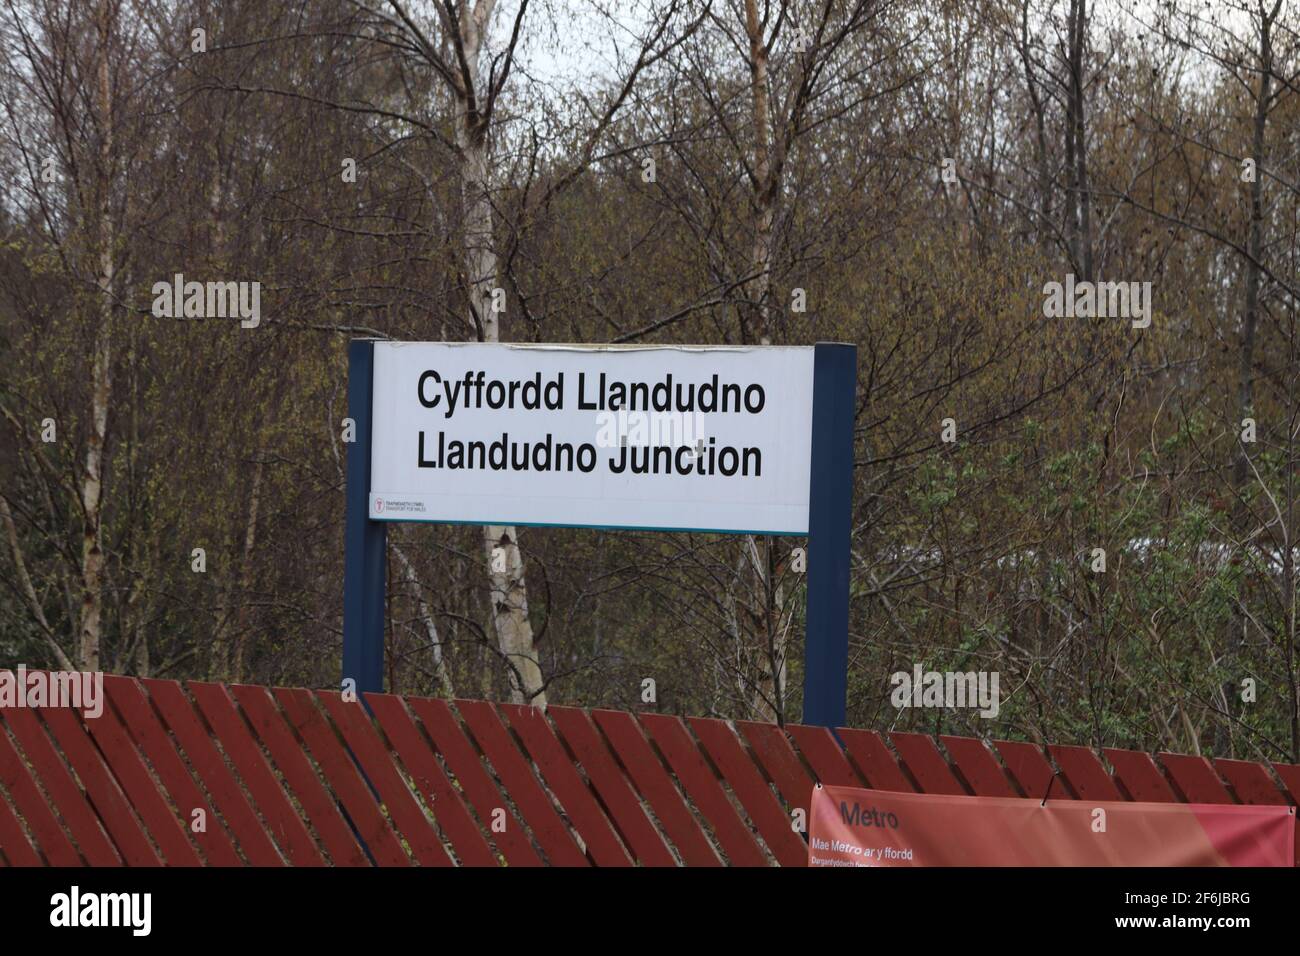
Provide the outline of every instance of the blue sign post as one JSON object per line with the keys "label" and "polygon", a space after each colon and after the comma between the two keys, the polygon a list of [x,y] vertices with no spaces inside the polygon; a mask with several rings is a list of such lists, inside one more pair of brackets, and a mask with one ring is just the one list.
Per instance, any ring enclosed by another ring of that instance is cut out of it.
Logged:
{"label": "blue sign post", "polygon": [[[849,585],[856,371],[856,348],[853,344],[821,343],[814,346],[804,699],[803,723],[836,728],[845,723],[847,680]],[[383,692],[386,537],[385,522],[370,519],[373,425],[374,341],[356,340],[349,347],[348,413],[355,426],[354,441],[348,445],[345,538],[343,678],[353,680],[357,693]]]}
{"label": "blue sign post", "polygon": [[348,414],[355,426],[354,441],[347,445],[347,471],[345,513],[344,623],[343,678],[353,680],[360,700],[364,701],[364,692],[383,692],[386,555],[386,524],[369,519],[368,504],[371,472],[373,341],[356,339],[349,346]]}
{"label": "blue sign post", "polygon": [[803,723],[834,728],[843,726],[846,718],[850,552],[852,509],[854,430],[856,398],[856,345],[818,342],[814,352],[813,403]]}

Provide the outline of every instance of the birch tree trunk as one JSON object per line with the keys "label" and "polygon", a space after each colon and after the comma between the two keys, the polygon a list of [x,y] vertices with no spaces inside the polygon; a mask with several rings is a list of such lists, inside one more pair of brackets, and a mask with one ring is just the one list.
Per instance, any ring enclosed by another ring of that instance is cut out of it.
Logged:
{"label": "birch tree trunk", "polygon": [[1070,96],[1073,128],[1070,133],[1073,138],[1075,199],[1078,207],[1078,233],[1076,237],[1076,260],[1081,270],[1081,279],[1090,282],[1095,280],[1090,190],[1088,173],[1087,124],[1084,74],[1086,67],[1088,21],[1086,0],[1077,0],[1071,7]]}
{"label": "birch tree trunk", "polygon": [[105,561],[102,545],[102,508],[106,436],[111,390],[111,350],[113,309],[114,255],[110,200],[113,152],[113,124],[109,56],[111,33],[111,4],[102,0],[98,16],[99,55],[96,96],[101,134],[97,155],[95,244],[98,263],[99,316],[94,339],[91,378],[91,399],[85,460],[80,492],[83,515],[82,568],[82,602],[79,630],[79,666],[88,671],[100,670]]}
{"label": "birch tree trunk", "polygon": [[[1273,62],[1272,25],[1279,8],[1275,4],[1271,15],[1261,9],[1259,25],[1259,84],[1253,121],[1251,156],[1256,165],[1256,174],[1250,185],[1250,207],[1243,311],[1238,349],[1238,375],[1237,420],[1233,425],[1240,435],[1241,421],[1253,414],[1254,394],[1254,355],[1259,313],[1259,295],[1262,275],[1261,260],[1264,245],[1263,228],[1264,217],[1262,197],[1264,156],[1270,103]],[[1235,447],[1232,475],[1233,492],[1232,523],[1234,534],[1240,534],[1246,526],[1249,512],[1245,497],[1249,474],[1249,465],[1245,446],[1238,440]],[[1237,605],[1228,615],[1225,638],[1226,654],[1225,666],[1232,669],[1240,653],[1248,618]],[[1215,745],[1217,752],[1232,756],[1234,751],[1231,720],[1218,723]],[[1224,703],[1230,710],[1239,690],[1233,675],[1223,685]]]}
{"label": "birch tree trunk", "polygon": [[[773,227],[779,182],[772,161],[773,136],[769,84],[769,55],[756,0],[745,0],[745,30],[748,41],[754,150],[754,179],[751,199],[753,211],[750,271],[753,277],[746,285],[748,303],[744,306],[751,316],[749,324],[763,345],[771,345],[775,330],[771,276],[773,260]],[[753,705],[759,720],[782,721],[783,717],[786,676],[786,642],[784,632],[777,625],[776,597],[773,586],[775,562],[773,537],[747,537],[744,544],[755,581],[753,596],[759,607],[755,622],[761,646]]]}
{"label": "birch tree trunk", "polygon": [[423,595],[423,587],[413,565],[400,545],[394,540],[389,541],[393,553],[402,567],[402,575],[416,603],[418,615],[425,628],[434,661],[435,672],[440,684],[440,693],[448,699],[456,696],[455,689],[433,613]]}
{"label": "birch tree trunk", "polygon": [[761,345],[771,344],[773,335],[771,300],[772,235],[777,184],[774,177],[771,159],[771,124],[768,69],[769,57],[758,13],[756,0],[745,0],[745,29],[749,41],[752,111],[755,157],[755,181],[752,199],[754,210],[751,267],[754,277],[749,286],[750,307],[754,312]]}
{"label": "birch tree trunk", "polygon": [[[499,314],[494,311],[493,293],[497,285],[498,262],[494,242],[488,154],[488,118],[479,99],[486,92],[479,73],[482,38],[494,6],[494,0],[481,0],[471,9],[468,3],[462,6],[456,28],[469,82],[462,82],[457,90],[456,141],[459,153],[464,227],[464,257],[470,308],[479,339],[485,342],[500,342]],[[527,590],[516,528],[508,526],[488,526],[483,529],[483,542],[490,583],[490,612],[500,652],[509,664],[512,701],[544,707],[546,700],[528,612]]]}
{"label": "birch tree trunk", "polygon": [[245,657],[250,620],[248,596],[253,582],[253,560],[256,543],[266,452],[264,448],[259,450],[254,470],[249,498],[249,506],[244,538],[241,564],[238,573],[238,595],[231,594],[239,600],[239,606],[236,614],[231,669],[234,681],[242,681],[244,677]]}

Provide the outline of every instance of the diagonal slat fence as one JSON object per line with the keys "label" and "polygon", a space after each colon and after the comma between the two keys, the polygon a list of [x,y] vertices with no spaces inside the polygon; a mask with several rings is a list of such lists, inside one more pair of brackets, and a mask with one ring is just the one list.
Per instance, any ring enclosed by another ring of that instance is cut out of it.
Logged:
{"label": "diagonal slat fence", "polygon": [[71,708],[0,708],[0,865],[519,866],[803,866],[807,848],[798,826],[814,784],[1002,797],[1296,805],[1300,800],[1300,766],[1071,746],[841,729],[837,737],[822,728],[553,706],[547,711],[497,702],[369,695],[372,714],[336,692],[107,677],[104,713],[90,720]]}

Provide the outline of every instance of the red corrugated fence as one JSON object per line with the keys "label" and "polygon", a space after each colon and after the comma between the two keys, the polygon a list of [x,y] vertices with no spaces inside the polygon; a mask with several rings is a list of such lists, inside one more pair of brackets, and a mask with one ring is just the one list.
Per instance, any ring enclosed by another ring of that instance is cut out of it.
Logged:
{"label": "red corrugated fence", "polygon": [[645,866],[804,865],[807,847],[797,825],[814,783],[940,793],[1042,798],[1049,790],[1053,799],[1175,801],[1295,805],[1300,797],[1300,766],[1107,749],[1100,755],[1086,748],[842,729],[839,742],[824,728],[560,707],[548,711],[484,701],[369,695],[373,717],[335,692],[105,677],[107,704],[100,718],[84,719],[75,709],[0,708],[0,865],[298,865]]}

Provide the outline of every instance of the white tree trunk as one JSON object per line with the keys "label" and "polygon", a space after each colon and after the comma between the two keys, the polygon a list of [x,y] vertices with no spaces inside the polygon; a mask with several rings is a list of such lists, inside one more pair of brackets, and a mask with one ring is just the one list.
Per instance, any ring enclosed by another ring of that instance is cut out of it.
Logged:
{"label": "white tree trunk", "polygon": [[96,242],[98,260],[99,316],[94,338],[91,378],[91,398],[85,461],[80,492],[83,515],[82,578],[82,603],[79,632],[79,665],[86,670],[97,671],[100,667],[105,559],[102,547],[102,509],[105,449],[111,389],[111,327],[113,316],[114,253],[110,202],[113,124],[109,64],[111,4],[102,2],[99,13],[99,57],[97,84],[97,105],[102,131],[98,157]]}
{"label": "white tree trunk", "polygon": [[[461,177],[466,279],[473,319],[481,342],[500,342],[499,315],[493,309],[498,263],[494,242],[486,125],[480,120],[481,98],[488,94],[480,81],[479,64],[482,34],[492,10],[492,0],[481,0],[472,12],[465,3],[457,28],[474,85],[458,94],[456,131]],[[516,529],[508,526],[485,526],[483,540],[491,587],[490,609],[499,649],[509,663],[512,700],[544,708],[546,699],[529,616],[523,565]]]}
{"label": "white tree trunk", "polygon": [[[756,0],[745,0],[745,30],[749,42],[752,120],[754,140],[753,237],[750,265],[752,279],[746,284],[751,331],[756,331],[762,345],[772,344],[775,326],[771,286],[771,273],[773,261],[773,227],[777,185],[772,162],[773,133],[769,92],[768,54]],[[778,720],[784,716],[786,635],[780,627],[771,574],[773,539],[747,536],[744,543],[754,577],[753,595],[758,612],[755,618],[759,648],[757,655],[758,678],[753,698],[753,707],[760,720]]]}

